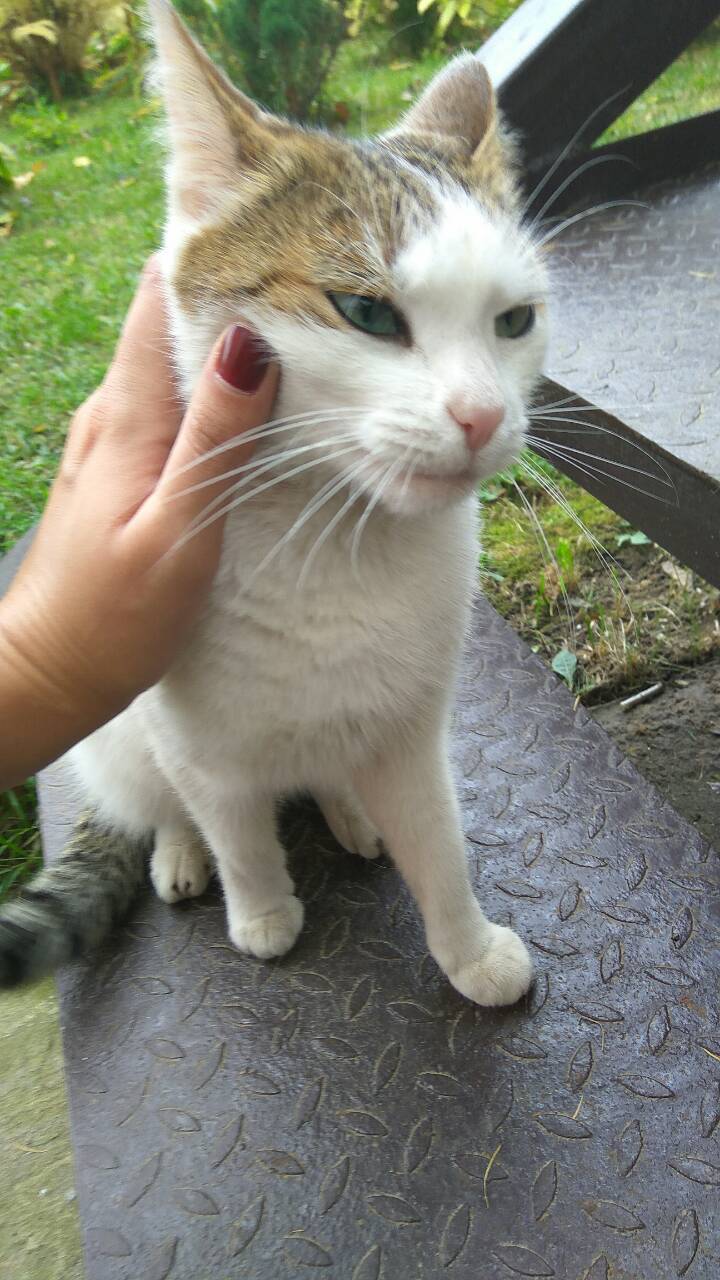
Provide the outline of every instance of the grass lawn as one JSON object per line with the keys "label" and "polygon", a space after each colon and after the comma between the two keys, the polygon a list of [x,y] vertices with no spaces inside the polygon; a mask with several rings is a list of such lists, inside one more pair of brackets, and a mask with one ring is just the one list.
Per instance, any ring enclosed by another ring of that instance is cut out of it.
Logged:
{"label": "grass lawn", "polygon": [[61,110],[49,107],[18,111],[8,120],[0,115],[0,139],[15,150],[14,173],[33,177],[15,196],[16,221],[10,237],[0,241],[3,304],[0,313],[0,347],[4,354],[0,376],[0,552],[34,521],[45,497],[71,413],[101,378],[115,341],[121,317],[131,297],[141,263],[158,241],[162,204],[161,168],[147,110],[141,100],[100,99]]}
{"label": "grass lawn", "polygon": [[[0,244],[2,291],[0,327],[0,555],[33,523],[42,507],[70,415],[102,377],[143,260],[158,242],[162,218],[161,154],[155,139],[156,116],[141,98],[99,96],[64,107],[35,106],[0,115],[0,141],[13,148],[12,171],[22,184],[9,202],[15,223]],[[489,485],[483,567],[485,586],[494,602],[538,648],[551,657],[566,641],[578,643],[587,686],[607,687],[638,679],[665,663],[691,660],[716,643],[717,595],[689,580],[673,580],[661,566],[667,557],[652,546],[618,544],[629,534],[624,522],[567,480],[559,484],[586,523],[630,569],[633,621],[609,574],[600,575],[590,549],[566,514],[533,483],[522,482],[552,548],[571,599],[572,621],[568,622],[560,606],[558,572],[538,546],[512,484]],[[388,44],[347,44],[340,52],[325,94],[329,119],[347,119],[349,129],[375,131],[389,125],[445,59],[440,53],[416,62],[394,57]],[[611,138],[720,104],[720,44],[716,36],[696,43],[606,135]],[[32,787],[0,800],[0,897],[37,854]],[[663,626],[657,626],[657,599],[669,610]]]}

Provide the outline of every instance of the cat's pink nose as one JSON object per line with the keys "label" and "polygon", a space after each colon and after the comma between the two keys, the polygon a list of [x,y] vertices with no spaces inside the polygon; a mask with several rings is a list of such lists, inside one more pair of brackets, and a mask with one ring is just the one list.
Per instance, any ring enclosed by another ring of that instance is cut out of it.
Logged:
{"label": "cat's pink nose", "polygon": [[473,405],[464,401],[448,402],[447,408],[449,413],[464,433],[470,450],[476,452],[487,444],[505,417],[505,409],[503,405]]}

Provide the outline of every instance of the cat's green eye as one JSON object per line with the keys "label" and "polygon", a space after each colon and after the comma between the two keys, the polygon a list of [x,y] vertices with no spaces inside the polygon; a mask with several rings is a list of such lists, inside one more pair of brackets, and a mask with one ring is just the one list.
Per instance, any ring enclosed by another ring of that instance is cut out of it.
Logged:
{"label": "cat's green eye", "polygon": [[384,300],[350,293],[338,292],[329,292],[327,296],[341,315],[353,326],[371,335],[385,337],[396,337],[405,336],[407,331],[403,317],[390,303]]}
{"label": "cat's green eye", "polygon": [[527,304],[515,307],[495,317],[495,333],[500,338],[516,339],[524,336],[533,328],[535,321],[535,307]]}

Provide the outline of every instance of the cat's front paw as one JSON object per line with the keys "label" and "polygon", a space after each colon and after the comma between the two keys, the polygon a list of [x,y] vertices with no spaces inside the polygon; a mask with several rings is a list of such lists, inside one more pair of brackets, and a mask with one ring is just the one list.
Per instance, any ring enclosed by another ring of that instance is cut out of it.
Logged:
{"label": "cat's front paw", "polygon": [[476,958],[469,959],[447,975],[454,987],[467,998],[482,1006],[499,1006],[513,1004],[528,990],[532,980],[532,962],[526,946],[515,932],[504,926],[490,924],[490,935],[488,944]]}
{"label": "cat's front paw", "polygon": [[302,928],[304,916],[303,904],[294,895],[288,895],[276,908],[269,912],[232,923],[229,932],[233,945],[241,951],[261,959],[268,959],[283,955],[290,950],[296,941]]}

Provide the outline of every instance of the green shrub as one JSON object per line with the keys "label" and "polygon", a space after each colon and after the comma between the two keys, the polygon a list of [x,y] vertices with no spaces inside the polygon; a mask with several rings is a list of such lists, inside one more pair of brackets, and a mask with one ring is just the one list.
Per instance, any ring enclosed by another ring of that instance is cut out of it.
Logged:
{"label": "green shrub", "polygon": [[307,118],[318,99],[334,56],[346,32],[346,22],[342,4],[337,0],[219,0],[216,10],[219,29],[230,51],[242,69],[242,79],[250,94],[268,108],[300,120]]}
{"label": "green shrub", "polygon": [[14,158],[14,154],[7,145],[0,143],[0,192],[9,191],[13,189],[13,182],[10,167],[10,160]]}
{"label": "green shrub", "polygon": [[116,0],[0,0],[0,59],[8,63],[13,74],[23,82],[37,88],[57,101],[67,94],[79,91],[85,84],[85,53],[91,36],[121,7]]}
{"label": "green shrub", "polygon": [[91,38],[85,58],[88,79],[93,91],[139,94],[144,90],[145,72],[149,52],[142,21],[137,11],[128,4],[119,5],[111,14],[109,19]]}
{"label": "green shrub", "polygon": [[478,35],[487,35],[504,21],[518,6],[521,0],[417,0],[418,11],[423,14],[434,14],[437,22],[436,33],[441,39],[449,35],[462,38],[463,30],[472,32]]}
{"label": "green shrub", "polygon": [[346,12],[349,20],[349,32],[351,36],[383,34],[385,48],[389,57],[403,54],[413,57],[419,57],[433,41],[436,28],[436,16],[430,13],[418,13],[418,0],[348,0]]}

